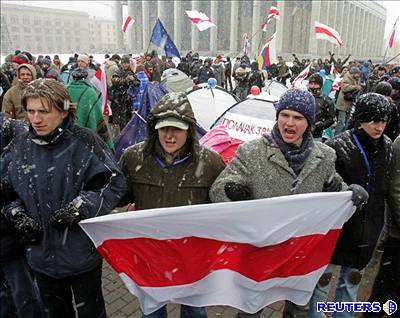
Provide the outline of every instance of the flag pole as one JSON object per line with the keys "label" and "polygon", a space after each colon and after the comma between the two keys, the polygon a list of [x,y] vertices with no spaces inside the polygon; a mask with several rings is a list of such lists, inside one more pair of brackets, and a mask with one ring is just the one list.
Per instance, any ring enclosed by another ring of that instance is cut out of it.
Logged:
{"label": "flag pole", "polygon": [[387,64],[395,59],[400,56],[400,53],[399,53],[393,57],[384,64]]}
{"label": "flag pole", "polygon": [[[236,52],[234,57],[231,59],[234,60],[237,56],[238,58],[239,54],[242,50],[241,48],[240,50]],[[261,31],[261,29],[260,29],[254,33],[249,39],[250,42],[251,40],[257,33]]]}

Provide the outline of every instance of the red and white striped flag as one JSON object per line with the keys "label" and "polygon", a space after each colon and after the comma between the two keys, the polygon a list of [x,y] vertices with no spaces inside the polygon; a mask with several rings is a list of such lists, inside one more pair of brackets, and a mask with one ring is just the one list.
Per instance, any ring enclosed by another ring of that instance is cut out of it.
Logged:
{"label": "red and white striped flag", "polygon": [[135,21],[132,17],[128,15],[124,22],[122,26],[122,30],[124,33],[133,25]]}
{"label": "red and white striped flag", "polygon": [[193,24],[195,24],[199,31],[203,31],[207,29],[212,27],[216,27],[216,26],[207,15],[203,13],[196,10],[187,10],[186,13],[191,20]]}
{"label": "red and white striped flag", "polygon": [[303,80],[307,78],[311,67],[311,62],[293,81],[291,84],[291,87],[294,88],[298,88],[300,87]]}
{"label": "red and white striped flag", "polygon": [[334,63],[331,64],[330,74],[336,76],[334,77],[339,76],[339,74],[335,67]]}
{"label": "red and white striped flag", "polygon": [[108,97],[107,84],[106,77],[105,64],[101,64],[98,68],[95,74],[96,75],[92,77],[91,82],[96,89],[100,92],[101,92],[102,104],[102,113],[104,116],[108,116],[112,115],[112,113],[111,109],[108,104]]}
{"label": "red and white striped flag", "polygon": [[315,28],[316,38],[318,39],[322,39],[327,40],[332,43],[339,47],[342,45],[342,41],[340,36],[338,32],[334,29],[326,25],[319,22],[315,21]]}
{"label": "red and white striped flag", "polygon": [[304,306],[309,300],[316,284],[329,262],[342,227],[354,212],[350,192],[291,195],[267,199],[146,210],[109,215],[81,221],[80,225],[90,237],[99,251],[119,275],[131,293],[137,296],[144,314],[149,314],[168,303],[181,303],[194,306],[227,305],[252,313],[274,302],[285,299]]}
{"label": "red and white striped flag", "polygon": [[399,18],[398,16],[392,29],[392,31],[389,39],[388,46],[390,48],[392,48],[394,44],[396,36],[396,31],[399,19]]}
{"label": "red and white striped flag", "polygon": [[279,19],[280,17],[278,8],[271,6],[268,11],[268,15],[266,20],[261,24],[260,28],[265,32],[267,31],[267,26],[270,21],[274,18]]}

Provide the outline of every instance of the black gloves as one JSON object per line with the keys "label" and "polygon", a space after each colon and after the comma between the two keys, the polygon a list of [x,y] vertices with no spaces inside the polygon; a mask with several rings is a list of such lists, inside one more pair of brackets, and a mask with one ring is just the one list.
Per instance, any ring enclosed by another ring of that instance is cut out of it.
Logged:
{"label": "black gloves", "polygon": [[63,229],[61,228],[71,227],[78,223],[81,219],[80,214],[80,208],[83,202],[84,202],[82,198],[78,196],[66,206],[54,212],[51,216],[49,221],[52,226]]}
{"label": "black gloves", "polygon": [[233,201],[238,201],[251,200],[252,198],[250,191],[250,189],[246,186],[232,182],[225,183],[224,190],[228,198]]}
{"label": "black gloves", "polygon": [[42,237],[43,233],[42,229],[39,223],[32,218],[27,215],[25,210],[22,206],[18,206],[11,209],[10,212],[9,220],[16,232],[21,241],[25,243],[34,243],[38,241]]}
{"label": "black gloves", "polygon": [[352,191],[352,195],[351,199],[356,207],[358,207],[367,202],[369,195],[367,191],[361,186],[357,184],[351,184],[348,188],[349,191]]}

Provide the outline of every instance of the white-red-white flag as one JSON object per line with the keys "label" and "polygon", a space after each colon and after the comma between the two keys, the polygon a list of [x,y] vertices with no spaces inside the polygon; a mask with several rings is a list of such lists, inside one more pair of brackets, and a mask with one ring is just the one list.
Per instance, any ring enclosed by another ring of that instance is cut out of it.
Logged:
{"label": "white-red-white flag", "polygon": [[388,46],[390,48],[392,48],[394,45],[395,40],[396,36],[396,31],[399,19],[399,18],[398,16],[392,29],[392,31],[389,39]]}
{"label": "white-red-white flag", "polygon": [[122,30],[124,33],[133,25],[135,21],[132,17],[128,15],[124,22],[122,26]]}
{"label": "white-red-white flag", "polygon": [[294,88],[298,88],[302,85],[301,84],[308,76],[311,66],[312,63],[310,63],[293,81],[291,84],[291,87]]}
{"label": "white-red-white flag", "polygon": [[131,292],[138,297],[143,313],[149,314],[168,303],[181,303],[194,306],[227,305],[252,313],[274,302],[286,299],[302,306],[308,302],[319,279],[328,265],[343,224],[350,218],[354,211],[350,192],[291,195],[267,199],[187,206],[122,213],[99,217],[82,221],[80,225],[93,241],[98,250],[115,270]]}
{"label": "white-red-white flag", "polygon": [[342,41],[339,33],[334,29],[326,25],[319,22],[315,21],[315,28],[316,38],[318,39],[322,39],[327,40],[332,43],[336,45],[338,47],[342,46]]}
{"label": "white-red-white flag", "polygon": [[191,20],[193,24],[195,24],[199,31],[203,31],[207,29],[212,27],[216,27],[216,26],[207,15],[203,13],[196,10],[187,10],[186,13]]}
{"label": "white-red-white flag", "polygon": [[95,74],[96,75],[92,77],[91,82],[96,89],[101,93],[102,104],[101,105],[102,114],[105,116],[110,116],[112,113],[111,109],[108,104],[108,94],[106,77],[105,64],[101,64],[98,68]]}
{"label": "white-red-white flag", "polygon": [[271,6],[268,11],[268,15],[266,20],[261,24],[260,28],[265,32],[267,31],[267,26],[272,19],[274,18],[278,19],[280,18],[280,14],[278,8]]}

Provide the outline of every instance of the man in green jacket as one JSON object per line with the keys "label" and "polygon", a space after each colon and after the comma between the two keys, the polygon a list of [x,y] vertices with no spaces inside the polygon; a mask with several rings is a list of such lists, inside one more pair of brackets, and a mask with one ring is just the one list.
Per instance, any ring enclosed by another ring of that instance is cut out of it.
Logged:
{"label": "man in green jacket", "polygon": [[67,85],[66,88],[71,98],[72,102],[77,104],[77,117],[76,122],[79,126],[88,128],[96,132],[104,141],[112,152],[114,152],[114,146],[107,127],[106,123],[103,118],[100,105],[101,101],[100,96],[97,96],[96,91],[86,79],[88,75],[87,71],[81,68],[76,68],[71,74],[73,79],[72,82]]}

